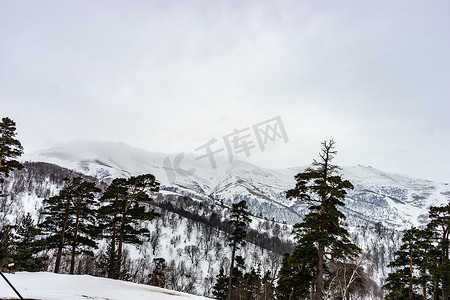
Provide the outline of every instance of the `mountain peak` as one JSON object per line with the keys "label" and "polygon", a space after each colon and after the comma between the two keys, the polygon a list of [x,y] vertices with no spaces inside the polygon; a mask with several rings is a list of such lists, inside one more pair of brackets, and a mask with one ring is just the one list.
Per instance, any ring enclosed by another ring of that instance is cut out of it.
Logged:
{"label": "mountain peak", "polygon": [[[64,144],[24,156],[24,160],[50,162],[104,180],[111,180],[116,177],[125,177],[152,172],[161,183],[161,189],[170,191],[207,201],[216,200],[229,205],[237,201],[246,200],[255,216],[261,213],[270,218],[291,223],[299,222],[307,206],[291,199],[286,199],[284,192],[295,185],[294,176],[298,173],[304,171],[306,167],[297,167],[285,169],[273,169],[261,168],[253,164],[237,160],[230,162],[224,157],[218,158],[217,168],[212,167],[207,158],[200,159],[191,154],[182,154],[172,155],[152,152],[132,147],[122,142],[111,142],[85,141]],[[430,205],[438,205],[447,204],[450,199],[450,190],[448,185],[381,171],[370,166],[357,165],[344,167],[339,172],[343,177],[353,183],[355,189],[347,194],[345,209],[349,222],[355,226],[367,223],[379,222],[392,227],[420,226]]]}

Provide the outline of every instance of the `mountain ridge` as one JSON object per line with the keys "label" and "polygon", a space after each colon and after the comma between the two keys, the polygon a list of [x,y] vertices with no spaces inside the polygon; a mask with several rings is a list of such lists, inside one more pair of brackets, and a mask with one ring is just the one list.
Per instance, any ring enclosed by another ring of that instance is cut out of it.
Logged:
{"label": "mountain ridge", "polygon": [[[162,185],[160,189],[206,201],[216,201],[226,205],[242,200],[246,200],[252,213],[256,215],[263,215],[271,219],[292,224],[300,221],[308,206],[294,199],[286,199],[284,192],[295,185],[294,175],[305,170],[306,166],[281,169],[263,168],[247,162],[236,160],[230,162],[222,157],[217,157],[217,167],[213,168],[205,162],[189,154],[180,156],[153,152],[132,147],[122,142],[95,142],[71,143],[35,152],[24,156],[22,160],[41,161],[52,163],[107,181],[117,177],[125,177],[146,173],[153,173]],[[346,179],[351,181],[355,189],[349,192],[343,209],[347,214],[349,226],[367,223],[380,223],[387,227],[403,229],[412,226],[421,226],[426,223],[428,207],[432,205],[444,205],[450,200],[450,189],[448,184],[380,171],[372,167],[358,166],[342,167],[339,173]]]}

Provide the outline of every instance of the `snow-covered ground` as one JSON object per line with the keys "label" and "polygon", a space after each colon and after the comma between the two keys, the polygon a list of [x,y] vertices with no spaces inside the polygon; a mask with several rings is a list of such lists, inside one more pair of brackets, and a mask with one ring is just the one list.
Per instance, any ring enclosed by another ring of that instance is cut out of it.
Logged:
{"label": "snow-covered ground", "polygon": [[[19,272],[14,274],[4,274],[8,279],[25,299],[58,300],[78,300],[82,299],[109,300],[146,300],[150,299],[155,300],[205,300],[209,298],[187,294],[150,286],[115,280],[84,275],[66,275],[43,272],[34,273],[24,272]],[[5,281],[1,277],[0,288],[0,299],[19,299],[14,292]]]}

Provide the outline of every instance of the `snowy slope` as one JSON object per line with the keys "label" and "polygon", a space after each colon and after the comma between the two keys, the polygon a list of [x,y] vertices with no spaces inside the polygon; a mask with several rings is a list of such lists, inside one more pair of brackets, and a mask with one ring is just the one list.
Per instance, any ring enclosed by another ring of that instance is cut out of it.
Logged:
{"label": "snowy slope", "polygon": [[[201,295],[210,296],[217,275],[220,269],[229,269],[230,255],[228,236],[230,229],[227,222],[228,208],[213,203],[196,200],[168,192],[155,194],[151,209],[156,209],[160,216],[151,221],[145,221],[142,225],[149,229],[150,235],[143,240],[143,244],[138,246],[128,244],[124,245],[124,266],[126,266],[128,280],[139,283],[148,283],[157,268],[157,260],[164,259],[165,264],[164,271],[166,277],[162,286],[168,289]],[[42,199],[53,195],[63,187],[63,178],[81,175],[53,164],[25,162],[24,170],[16,171],[5,181],[8,196],[2,199],[7,201],[6,205],[0,205],[0,226],[18,224],[26,213],[30,213],[37,223],[45,217],[41,212]],[[291,240],[291,227],[286,224],[281,224],[253,216],[252,223],[246,245],[240,249],[239,254],[245,257],[248,270],[259,267],[263,275],[269,270],[274,275],[281,261],[282,254],[292,250],[293,245],[287,241]],[[75,272],[79,274],[104,275],[98,263],[107,250],[106,240],[98,240],[99,248],[94,251],[95,264],[92,258],[80,255],[75,266]],[[66,252],[61,263],[60,273],[68,273],[70,265],[70,253]],[[53,252],[46,252],[45,255],[49,256],[47,271],[53,270],[55,256]]]}
{"label": "snowy slope", "polygon": [[[107,181],[119,176],[127,176],[145,173],[153,173],[162,184],[161,189],[207,201],[218,201],[228,205],[239,200],[246,200],[252,213],[292,224],[300,221],[308,206],[285,198],[285,191],[295,186],[294,175],[302,171],[304,167],[275,170],[261,168],[255,165],[236,160],[230,163],[226,159],[216,157],[217,168],[212,168],[207,158],[199,159],[193,155],[179,156],[179,168],[176,162],[177,156],[151,152],[134,148],[122,143],[88,142],[81,142],[64,145],[23,156],[25,160],[51,162]],[[386,173],[373,168],[360,166],[344,167],[341,172],[344,178],[350,180],[356,188],[348,194],[345,209],[350,227],[368,223],[374,224],[380,223],[388,227],[401,229],[425,224],[427,220],[426,213],[430,205],[443,205],[450,201],[450,189],[447,183],[438,183],[406,176]]]}
{"label": "snowy slope", "polygon": [[[35,273],[23,272],[19,272],[15,274],[4,274],[24,298],[47,300],[75,300],[86,299],[109,300],[138,300],[142,299],[167,300],[177,299],[180,300],[202,300],[207,298],[145,285],[85,275],[65,275],[43,272]],[[0,279],[0,299],[18,299],[14,292],[3,279]]]}

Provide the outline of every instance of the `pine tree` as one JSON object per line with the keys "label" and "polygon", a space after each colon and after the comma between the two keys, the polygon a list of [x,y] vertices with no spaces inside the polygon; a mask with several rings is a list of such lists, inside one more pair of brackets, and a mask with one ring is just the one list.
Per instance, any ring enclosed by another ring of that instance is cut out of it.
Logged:
{"label": "pine tree", "polygon": [[318,257],[316,247],[310,243],[299,243],[296,247],[291,255],[287,253],[284,255],[282,266],[279,272],[277,292],[279,299],[300,299],[306,297],[310,292],[315,276]]}
{"label": "pine tree", "polygon": [[40,227],[44,233],[47,248],[52,249],[57,249],[54,272],[59,274],[63,250],[69,246],[71,249],[71,257],[70,274],[74,272],[75,257],[79,246],[84,246],[84,253],[90,253],[89,249],[96,249],[94,222],[96,207],[96,203],[94,200],[94,193],[99,191],[93,183],[84,181],[79,177],[71,179],[65,179],[66,184],[59,194],[44,200],[43,205],[43,215],[46,216]]}
{"label": "pine tree", "polygon": [[[15,159],[23,154],[23,148],[20,142],[16,137],[16,123],[8,117],[3,117],[0,123],[0,197],[4,197],[6,196],[2,186],[5,178],[9,177],[9,173],[15,169],[22,169],[24,166]],[[0,270],[3,266],[3,265],[11,260],[11,248],[12,236],[11,238],[12,227],[8,226],[3,226],[0,230],[1,245],[0,246]]]}
{"label": "pine tree", "polygon": [[436,238],[435,243],[437,247],[436,248],[439,252],[439,260],[435,269],[433,270],[434,276],[442,291],[441,299],[448,300],[450,289],[450,269],[449,250],[450,244],[449,240],[450,230],[450,203],[445,206],[439,207],[430,207],[429,214],[431,220],[428,225],[428,229],[436,233]]}
{"label": "pine tree", "polygon": [[[248,287],[247,285],[248,283],[245,277],[245,269],[246,269],[245,265],[245,261],[243,257],[239,255],[235,255],[235,261],[233,271],[232,273],[233,275],[231,282],[232,287],[231,291],[231,295],[232,299],[239,299],[246,298],[247,290],[248,292]],[[229,294],[227,292],[227,298]]]}
{"label": "pine tree", "polygon": [[435,280],[433,280],[433,271],[434,267],[439,260],[440,256],[439,250],[434,246],[433,241],[435,239],[436,233],[427,228],[423,230],[417,230],[415,236],[415,245],[417,256],[415,261],[417,265],[418,277],[415,282],[418,286],[422,288],[422,299],[428,299],[428,295],[432,295],[434,290],[435,290],[436,284]]}
{"label": "pine tree", "polygon": [[223,300],[227,299],[228,290],[228,286],[229,276],[224,275],[224,270],[225,269],[221,268],[218,275],[216,277],[216,283],[213,287],[212,295],[213,294],[215,298],[216,299]]}
{"label": "pine tree", "polygon": [[[295,225],[294,229],[299,246],[303,244],[314,246],[317,252],[317,263],[314,271],[315,275],[314,281],[312,287],[312,300],[318,300],[323,298],[328,270],[325,263],[328,258],[331,262],[347,259],[352,259],[358,256],[360,251],[358,247],[349,240],[349,233],[341,224],[345,220],[345,216],[339,211],[338,206],[345,206],[343,201],[348,190],[354,187],[348,180],[344,180],[336,173],[340,168],[331,162],[337,152],[334,149],[334,140],[332,140],[322,142],[323,147],[319,161],[313,160],[313,168],[308,168],[303,172],[296,175],[295,178],[297,182],[294,189],[288,190],[286,194],[288,198],[295,198],[305,203],[310,204],[309,211],[302,222]],[[310,251],[309,247],[306,248]]]}
{"label": "pine tree", "polygon": [[13,251],[12,246],[12,226],[6,225],[7,226],[3,226],[0,230],[0,271],[2,271],[4,267],[8,265],[12,260]]}
{"label": "pine tree", "polygon": [[120,178],[115,178],[105,191],[100,199],[101,205],[98,211],[98,215],[103,237],[111,239],[108,245],[107,252],[103,258],[102,263],[102,268],[106,273],[108,278],[114,278],[118,277],[116,270],[117,266],[117,230],[123,205],[121,203],[122,199],[126,197],[127,193],[126,179]]}
{"label": "pine tree", "polygon": [[66,197],[65,189],[63,189],[60,194],[49,198],[43,201],[43,214],[45,218],[43,222],[39,226],[43,233],[46,246],[49,249],[57,249],[57,251],[54,272],[59,273],[63,249],[68,246],[66,238],[66,232],[71,225],[69,217],[70,198]]}
{"label": "pine tree", "polygon": [[86,254],[93,256],[92,249],[97,249],[97,244],[95,240],[100,234],[97,230],[96,221],[96,210],[98,206],[98,203],[95,198],[95,194],[101,191],[93,182],[84,181],[79,177],[73,179],[73,183],[77,185],[73,192],[72,199],[70,205],[70,213],[74,219],[73,224],[74,224],[73,229],[69,237],[72,243],[71,257],[70,274],[74,274],[75,258],[77,254],[77,249],[83,247],[82,251]]}
{"label": "pine tree", "polygon": [[413,285],[417,279],[414,271],[417,267],[417,263],[419,251],[418,251],[416,246],[418,229],[415,228],[411,228],[404,233],[402,240],[402,244],[399,249],[395,253],[395,258],[387,267],[394,267],[396,271],[389,274],[386,280],[385,288],[390,291],[385,298],[388,299],[410,299],[417,298],[418,296]]}
{"label": "pine tree", "polygon": [[240,281],[239,286],[242,291],[240,296],[241,300],[242,298],[247,299],[261,299],[262,289],[262,281],[260,271],[260,269],[255,270],[253,267],[249,272],[244,273],[241,280]]}
{"label": "pine tree", "polygon": [[232,296],[233,278],[234,267],[236,255],[236,251],[242,246],[245,245],[246,231],[250,221],[248,209],[246,202],[244,200],[233,204],[231,209],[230,216],[228,223],[233,227],[233,231],[230,237],[230,245],[232,250],[231,259],[229,278],[228,286],[227,299],[230,300]]}
{"label": "pine tree", "polygon": [[40,229],[36,226],[30,214],[28,213],[17,227],[14,235],[13,248],[13,253],[14,269],[17,271],[27,271],[32,272],[41,271],[44,267],[44,263],[47,257],[41,256],[37,256],[38,253],[44,250],[44,243],[37,239],[41,232]]}
{"label": "pine tree", "polygon": [[23,165],[14,159],[22,155],[23,153],[23,148],[19,140],[15,139],[16,133],[16,126],[15,122],[7,117],[4,117],[0,123],[0,183],[4,182],[4,178],[9,177],[9,172],[15,169],[22,169]]}
{"label": "pine tree", "polygon": [[[292,283],[293,266],[289,263],[290,253],[285,253],[283,257],[282,264],[280,269],[278,273],[277,285],[275,291],[278,299],[283,299],[287,300],[291,298],[294,291],[294,286]],[[294,297],[298,299],[300,297]]]}
{"label": "pine tree", "polygon": [[98,212],[102,223],[102,227],[104,236],[111,239],[110,243],[111,247],[110,249],[111,253],[117,253],[117,257],[110,255],[111,258],[116,258],[116,261],[111,261],[109,270],[108,277],[113,278],[123,278],[125,274],[122,269],[122,258],[123,244],[126,243],[139,245],[142,244],[142,236],[149,236],[149,230],[142,226],[142,222],[151,220],[158,215],[154,211],[150,211],[140,204],[151,202],[148,192],[155,192],[159,190],[159,184],[152,174],[145,174],[127,179],[121,178],[114,179],[101,198],[101,207]]}
{"label": "pine tree", "polygon": [[399,250],[395,252],[395,259],[388,265],[394,268],[393,272],[389,273],[384,286],[388,291],[385,299],[443,299],[448,300],[448,294],[450,282],[450,266],[448,260],[449,242],[448,242],[450,219],[450,205],[440,207],[431,207],[429,211],[430,222],[426,228],[422,230],[411,228],[405,232]]}

